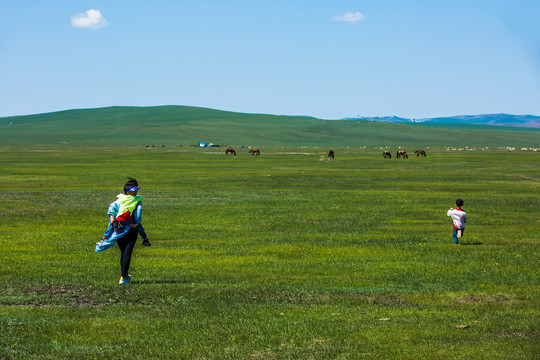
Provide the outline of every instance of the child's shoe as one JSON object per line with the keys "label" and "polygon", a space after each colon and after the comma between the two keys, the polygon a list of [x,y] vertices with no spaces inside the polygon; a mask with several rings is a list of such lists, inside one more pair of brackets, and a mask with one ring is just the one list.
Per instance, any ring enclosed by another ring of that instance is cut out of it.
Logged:
{"label": "child's shoe", "polygon": [[120,281],[119,279],[119,284],[129,284],[130,278],[131,280],[131,275],[127,275],[129,276],[126,278],[125,278],[121,276]]}
{"label": "child's shoe", "polygon": [[462,237],[462,230],[458,229],[457,233],[457,237],[458,239]]}
{"label": "child's shoe", "polygon": [[149,242],[148,238],[144,238],[146,239],[143,239],[142,245],[149,247],[151,246],[150,242]]}

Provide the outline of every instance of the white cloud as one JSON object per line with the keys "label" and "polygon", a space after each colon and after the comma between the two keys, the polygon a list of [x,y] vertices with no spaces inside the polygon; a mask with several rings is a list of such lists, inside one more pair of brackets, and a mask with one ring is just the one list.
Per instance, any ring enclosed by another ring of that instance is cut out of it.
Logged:
{"label": "white cloud", "polygon": [[350,12],[340,15],[335,16],[331,19],[334,21],[338,21],[354,23],[365,20],[365,16],[361,13],[357,11],[358,12]]}
{"label": "white cloud", "polygon": [[106,27],[108,24],[105,18],[104,18],[99,10],[90,9],[83,14],[77,14],[71,17],[71,22],[72,26],[77,27],[90,29],[94,30]]}

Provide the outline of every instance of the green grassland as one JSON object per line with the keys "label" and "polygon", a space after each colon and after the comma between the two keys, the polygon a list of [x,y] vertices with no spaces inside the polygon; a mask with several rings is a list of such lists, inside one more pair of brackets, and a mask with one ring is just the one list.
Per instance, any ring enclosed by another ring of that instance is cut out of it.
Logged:
{"label": "green grassland", "polygon": [[[3,247],[0,263],[0,359],[116,358],[197,359],[355,359],[359,358],[414,359],[535,359],[540,352],[539,188],[540,175],[538,146],[540,132],[536,129],[501,128],[439,124],[433,126],[376,123],[363,121],[327,121],[312,118],[233,113],[206,109],[174,106],[149,108],[112,108],[81,110],[0,119],[0,231]],[[126,176],[138,177],[144,198],[144,225],[154,246],[145,249],[138,240],[130,271],[134,278],[129,286],[119,286],[119,252],[117,247],[96,255],[94,246],[107,226],[106,209],[120,191]],[[464,198],[469,222],[461,245],[452,245],[450,220],[445,213],[457,197]],[[411,153],[418,148],[427,149],[429,157],[383,160],[381,154],[383,147],[393,152],[402,145]],[[236,146],[238,157],[226,157],[221,149],[190,149],[198,140]],[[262,156],[251,157],[241,145],[259,146]],[[325,157],[330,146],[337,151],[334,162]]]}
{"label": "green grassland", "polygon": [[150,145],[172,147],[185,146],[204,141],[222,145],[283,146],[357,147],[364,146],[401,146],[442,147],[446,146],[493,147],[538,147],[540,142],[540,129],[512,128],[451,124],[399,124],[362,121],[343,121],[323,120],[306,117],[278,116],[259,114],[246,114],[183,106],[162,106],[158,107],[114,107],[97,109],[75,110],[27,116],[0,118],[0,149],[36,149],[65,147],[116,148],[123,147],[138,148]]}
{"label": "green grassland", "polygon": [[[536,359],[540,351],[540,299],[539,240],[540,172],[538,152],[497,150],[497,146],[532,146],[539,132],[522,131],[523,143],[517,143],[512,130],[496,130],[475,142],[473,133],[461,129],[471,143],[445,145],[491,146],[490,150],[450,151],[442,147],[428,150],[428,157],[384,160],[378,147],[359,148],[372,139],[359,138],[355,148],[336,148],[336,160],[327,160],[327,149],[297,147],[286,128],[268,134],[269,145],[259,133],[221,134],[210,141],[239,144],[245,135],[263,149],[260,158],[239,149],[237,157],[226,157],[221,149],[195,149],[171,145],[198,141],[199,123],[170,135],[157,118],[153,132],[138,122],[140,132],[120,141],[117,149],[103,146],[122,132],[112,125],[104,134],[107,121],[76,131],[70,129],[67,118],[53,121],[59,136],[41,120],[31,126],[20,124],[16,130],[33,128],[26,144],[15,143],[24,135],[3,136],[0,154],[0,232],[2,247],[0,265],[0,359],[93,359],[97,358],[166,359]],[[143,223],[154,246],[145,249],[138,239],[130,271],[134,278],[129,286],[119,286],[119,252],[116,247],[96,255],[93,248],[107,226],[106,209],[120,191],[126,176],[138,177],[144,199]],[[450,135],[419,135],[419,126],[340,122],[343,133],[371,129],[382,137],[388,128],[415,129],[395,141],[436,141]],[[461,245],[452,244],[450,220],[445,212],[462,196],[469,219]],[[330,145],[322,132],[308,139],[311,145]],[[168,147],[145,149],[144,143],[165,143]],[[96,138],[94,143],[82,136],[87,132]],[[297,119],[320,125],[319,120]],[[57,145],[68,138],[65,149]]]}

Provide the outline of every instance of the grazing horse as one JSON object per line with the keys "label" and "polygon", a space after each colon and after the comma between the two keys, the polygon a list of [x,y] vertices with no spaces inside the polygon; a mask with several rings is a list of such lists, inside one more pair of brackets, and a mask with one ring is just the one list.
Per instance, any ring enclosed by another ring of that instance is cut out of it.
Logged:
{"label": "grazing horse", "polygon": [[392,157],[390,152],[389,151],[385,151],[383,152],[383,156],[386,160],[386,158],[390,158],[391,159]]}
{"label": "grazing horse", "polygon": [[417,157],[423,156],[421,157],[426,157],[426,152],[423,150],[416,150],[415,152],[417,155]]}
{"label": "grazing horse", "polygon": [[232,155],[236,156],[236,154],[235,150],[231,147],[230,146],[225,150],[225,154],[228,155]]}
{"label": "grazing horse", "polygon": [[258,148],[254,148],[250,149],[249,153],[253,156],[253,155],[260,156],[260,152]]}
{"label": "grazing horse", "polygon": [[334,160],[334,151],[332,150],[330,150],[328,155],[329,159]]}
{"label": "grazing horse", "polygon": [[408,155],[406,151],[400,151],[402,150],[398,151],[397,150],[396,157],[397,158],[399,159],[401,157],[405,159],[406,157],[408,160]]}

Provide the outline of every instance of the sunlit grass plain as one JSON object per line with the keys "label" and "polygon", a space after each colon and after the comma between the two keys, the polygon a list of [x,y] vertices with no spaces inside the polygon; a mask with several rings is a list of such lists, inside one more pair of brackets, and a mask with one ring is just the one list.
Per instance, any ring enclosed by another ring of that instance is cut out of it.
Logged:
{"label": "sunlit grass plain", "polygon": [[[540,340],[539,254],[540,153],[527,151],[448,151],[442,148],[429,150],[427,159],[383,160],[380,149],[337,148],[335,161],[327,160],[325,148],[263,147],[260,158],[238,149],[238,157],[226,157],[221,149],[161,148],[141,149],[127,151],[95,149],[0,151],[0,232],[2,243],[0,270],[0,359],[108,358],[211,359],[353,359],[362,358],[409,359],[537,359]],[[93,247],[107,226],[106,208],[121,188],[127,175],[139,179],[144,199],[143,223],[154,246],[145,249],[138,239],[130,271],[134,278],[129,286],[119,286],[119,248],[96,254]],[[447,211],[457,197],[463,197],[469,220],[461,246],[453,245]]]}

